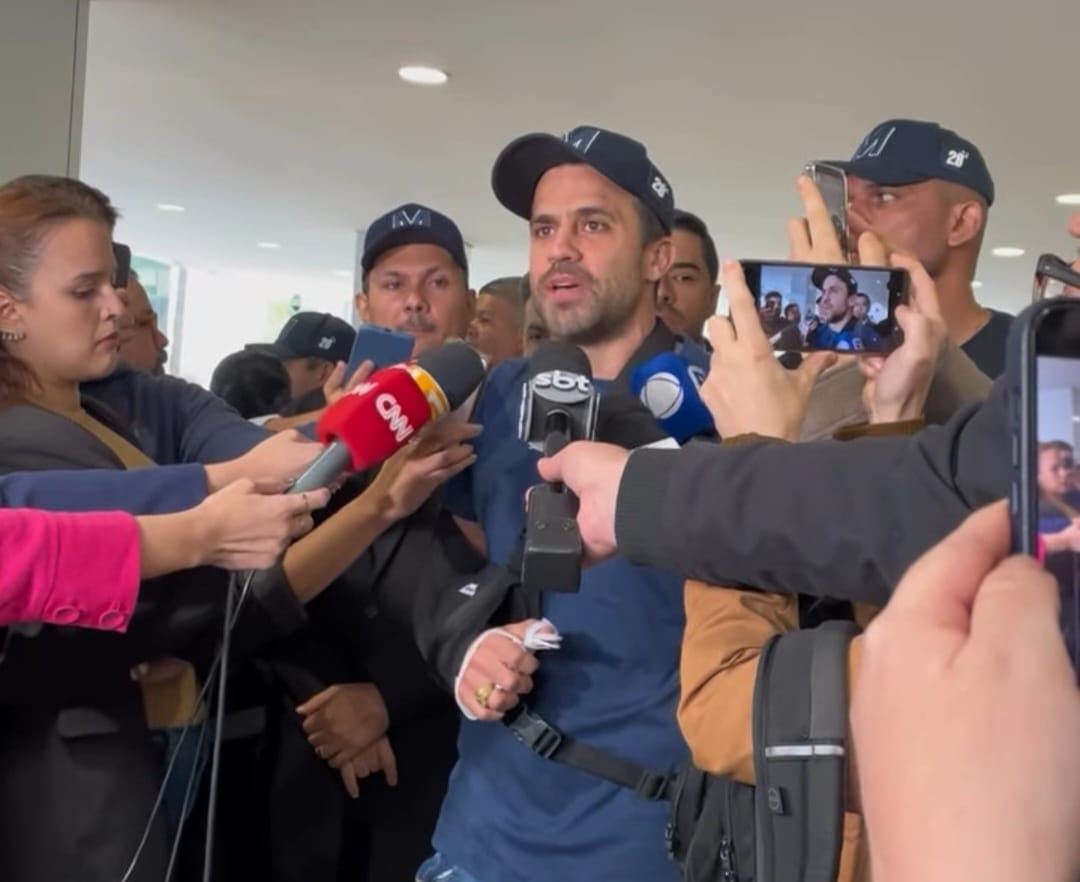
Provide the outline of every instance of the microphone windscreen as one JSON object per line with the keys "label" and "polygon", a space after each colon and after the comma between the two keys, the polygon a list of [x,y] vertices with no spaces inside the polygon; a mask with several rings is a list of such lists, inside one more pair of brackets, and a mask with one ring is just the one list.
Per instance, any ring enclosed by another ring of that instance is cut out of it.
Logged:
{"label": "microphone windscreen", "polygon": [[670,437],[651,412],[637,397],[625,392],[614,390],[600,398],[595,436],[595,441],[613,444],[631,450],[663,442]]}
{"label": "microphone windscreen", "polygon": [[664,352],[634,369],[631,378],[631,389],[658,420],[662,428],[680,444],[694,436],[715,431],[712,417],[700,396],[698,384],[687,361],[673,352]]}
{"label": "microphone windscreen", "polygon": [[410,440],[432,417],[432,409],[424,392],[406,370],[396,366],[377,372],[353,392],[344,396],[327,408],[317,426],[317,436],[324,445],[338,440],[347,447],[352,459],[353,470],[358,471],[383,462]]}
{"label": "microphone windscreen", "polygon": [[529,362],[529,375],[530,379],[551,371],[557,371],[584,376],[591,380],[591,366],[586,355],[582,349],[572,344],[558,341],[547,341],[540,346]]}
{"label": "microphone windscreen", "polygon": [[485,374],[485,367],[483,359],[473,348],[463,341],[450,341],[435,349],[422,353],[416,360],[416,365],[426,372],[442,391],[452,412],[464,404],[481,383]]}

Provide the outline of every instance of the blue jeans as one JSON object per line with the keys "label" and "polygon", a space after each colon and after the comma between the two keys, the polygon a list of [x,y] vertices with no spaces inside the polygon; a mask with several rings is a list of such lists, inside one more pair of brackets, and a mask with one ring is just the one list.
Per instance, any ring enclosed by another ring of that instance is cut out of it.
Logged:
{"label": "blue jeans", "polygon": [[450,864],[448,860],[440,854],[436,853],[419,868],[416,874],[416,882],[480,882],[476,878],[462,870]]}
{"label": "blue jeans", "polygon": [[[199,796],[199,787],[209,753],[210,737],[201,738],[203,725],[191,725],[180,744],[181,729],[162,729],[152,730],[152,734],[163,753],[165,766],[177,750],[179,744],[179,754],[166,783],[162,809],[170,835],[170,841],[174,841],[181,824],[185,822]],[[189,780],[194,777],[190,799],[185,811],[184,806]]]}

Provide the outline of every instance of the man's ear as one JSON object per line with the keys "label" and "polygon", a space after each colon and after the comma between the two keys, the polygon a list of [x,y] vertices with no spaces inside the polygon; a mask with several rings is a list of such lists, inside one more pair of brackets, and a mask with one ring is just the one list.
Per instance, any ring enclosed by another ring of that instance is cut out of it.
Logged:
{"label": "man's ear", "polygon": [[643,273],[646,281],[659,282],[672,266],[675,259],[675,247],[671,236],[665,236],[648,245],[645,251]]}
{"label": "man's ear", "polygon": [[978,238],[984,228],[986,219],[986,207],[977,200],[968,200],[953,204],[950,209],[946,242],[949,247],[954,248],[960,247]]}
{"label": "man's ear", "polygon": [[361,320],[365,323],[370,323],[370,310],[368,296],[365,292],[361,291],[355,294],[354,299],[355,308]]}

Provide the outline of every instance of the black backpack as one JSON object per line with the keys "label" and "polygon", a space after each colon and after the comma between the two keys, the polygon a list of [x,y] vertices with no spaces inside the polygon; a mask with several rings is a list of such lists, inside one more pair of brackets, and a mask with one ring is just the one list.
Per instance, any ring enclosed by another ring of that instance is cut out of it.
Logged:
{"label": "black backpack", "polygon": [[753,699],[753,738],[756,786],[709,774],[688,763],[671,774],[650,770],[573,739],[522,706],[503,719],[515,736],[540,756],[572,766],[633,790],[644,799],[671,801],[671,812],[666,834],[668,852],[683,869],[687,882],[836,882],[843,837],[848,707],[847,680],[848,644],[858,630],[852,621],[830,618],[818,602],[811,619],[827,619],[813,628],[804,613],[799,616],[804,629],[771,637],[761,651]]}

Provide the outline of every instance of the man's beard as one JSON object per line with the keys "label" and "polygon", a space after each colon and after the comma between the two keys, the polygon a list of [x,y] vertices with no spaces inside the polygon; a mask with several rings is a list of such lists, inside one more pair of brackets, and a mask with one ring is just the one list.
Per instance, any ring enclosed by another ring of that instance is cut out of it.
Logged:
{"label": "man's beard", "polygon": [[[606,279],[598,280],[579,266],[568,271],[578,278],[579,284],[586,288],[587,296],[583,301],[569,308],[560,309],[541,295],[536,304],[552,336],[580,346],[594,345],[612,339],[627,326],[639,304],[643,282],[639,273],[627,270],[616,271]],[[556,266],[541,280],[541,286],[545,286],[549,276],[567,272],[567,268]]]}

